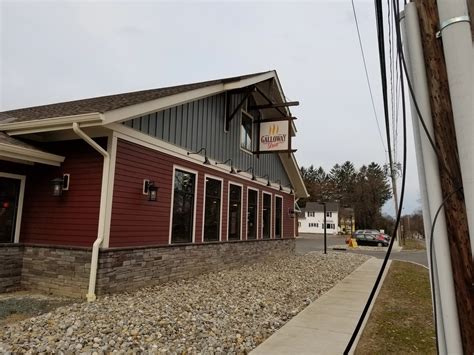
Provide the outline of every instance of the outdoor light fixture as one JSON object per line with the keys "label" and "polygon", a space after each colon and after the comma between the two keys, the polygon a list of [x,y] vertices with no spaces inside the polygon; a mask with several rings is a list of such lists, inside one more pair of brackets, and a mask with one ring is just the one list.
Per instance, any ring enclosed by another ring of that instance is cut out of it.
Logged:
{"label": "outdoor light fixture", "polygon": [[230,173],[232,174],[236,174],[237,172],[234,168],[232,163],[232,159],[230,158],[225,161],[223,162],[217,162],[216,160],[215,164],[217,165],[221,164],[225,164],[229,162],[230,162],[231,168]]}
{"label": "outdoor light fixture", "polygon": [[279,183],[279,191],[283,191],[283,189],[281,185],[281,180],[278,180],[274,181]]}
{"label": "outdoor light fixture", "polygon": [[160,188],[156,186],[154,181],[146,180],[146,178],[143,182],[143,194],[148,196],[148,201],[157,201],[157,194],[159,189]]}
{"label": "outdoor light fixture", "polygon": [[251,171],[252,176],[251,180],[254,181],[256,180],[256,177],[254,173],[254,168],[252,167],[251,167],[247,168],[247,169],[243,171],[239,169],[238,168],[237,173],[243,172],[247,172]]}
{"label": "outdoor light fixture", "polygon": [[189,155],[198,154],[204,151],[205,160],[204,160],[203,164],[206,165],[210,165],[210,162],[207,156],[207,151],[205,147],[202,147],[201,149],[195,152],[187,152],[188,157]]}
{"label": "outdoor light fixture", "polygon": [[268,174],[265,175],[260,177],[262,178],[266,178],[267,179],[267,183],[266,186],[271,186],[271,185]]}
{"label": "outdoor light fixture", "polygon": [[56,178],[51,181],[52,186],[53,188],[52,195],[55,196],[61,196],[63,191],[65,191],[69,190],[69,188],[70,174],[63,174],[63,178]]}

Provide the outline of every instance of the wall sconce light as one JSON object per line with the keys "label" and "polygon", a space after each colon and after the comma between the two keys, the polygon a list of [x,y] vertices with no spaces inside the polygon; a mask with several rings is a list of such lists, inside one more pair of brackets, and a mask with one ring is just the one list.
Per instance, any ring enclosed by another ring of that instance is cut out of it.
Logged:
{"label": "wall sconce light", "polygon": [[283,191],[283,189],[281,185],[281,180],[278,180],[274,181],[279,183],[279,191]]}
{"label": "wall sconce light", "polygon": [[156,186],[154,181],[146,180],[146,178],[143,182],[143,194],[148,196],[148,201],[157,201],[157,194],[159,189],[160,188]]}
{"label": "wall sconce light", "polygon": [[230,159],[225,160],[227,161],[221,162],[217,162],[216,160],[215,164],[217,165],[222,164],[226,164],[226,163],[230,162],[231,168],[230,173],[232,174],[236,174],[237,172],[234,168],[232,163],[232,159],[228,158]]}
{"label": "wall sconce light", "polygon": [[243,171],[239,169],[238,168],[237,173],[243,172],[247,172],[251,171],[252,176],[251,180],[254,181],[256,180],[256,177],[254,173],[254,169],[253,167],[249,167],[249,168]]}
{"label": "wall sconce light", "polygon": [[205,160],[204,160],[203,164],[206,165],[210,165],[210,162],[207,156],[207,151],[205,147],[202,147],[202,148],[195,152],[187,152],[188,157],[190,155],[196,154],[196,155],[204,151]]}
{"label": "wall sconce light", "polygon": [[271,185],[268,174],[265,175],[260,177],[262,178],[266,178],[267,179],[267,183],[266,186],[271,186]]}
{"label": "wall sconce light", "polygon": [[52,194],[54,196],[61,196],[63,191],[65,191],[69,190],[70,174],[63,174],[63,178],[56,178],[50,181],[52,185],[53,189]]}

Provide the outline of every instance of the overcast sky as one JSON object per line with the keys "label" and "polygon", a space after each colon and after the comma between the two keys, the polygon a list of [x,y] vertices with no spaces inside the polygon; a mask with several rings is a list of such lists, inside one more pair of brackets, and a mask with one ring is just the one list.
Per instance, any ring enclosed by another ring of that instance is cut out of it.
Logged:
{"label": "overcast sky", "polygon": [[[300,101],[300,106],[292,109],[298,131],[294,145],[298,150],[296,156],[300,166],[322,166],[328,171],[336,163],[352,161],[357,168],[373,161],[384,165],[386,159],[374,116],[364,72],[350,0],[296,2],[256,2],[189,2],[130,1],[126,2],[0,1],[1,45],[1,64],[0,111],[4,110],[109,94],[181,84],[276,69],[287,99]],[[355,1],[377,112],[384,137],[383,111],[373,1]],[[407,192],[404,212],[409,213],[420,207],[418,183],[410,116],[408,136]],[[384,206],[384,212],[393,214],[393,203]],[[401,130],[399,160],[401,160]]]}

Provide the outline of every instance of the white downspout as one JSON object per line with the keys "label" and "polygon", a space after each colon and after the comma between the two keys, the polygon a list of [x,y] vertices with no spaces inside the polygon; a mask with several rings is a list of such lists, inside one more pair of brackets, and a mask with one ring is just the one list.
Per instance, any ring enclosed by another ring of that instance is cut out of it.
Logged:
{"label": "white downspout", "polygon": [[471,18],[471,24],[467,22],[468,12],[466,0],[437,0],[440,26],[446,26],[446,21],[453,20],[451,24],[441,30],[441,36],[448,78],[448,82],[452,107],[461,172],[468,224],[470,233],[471,254],[474,258],[474,159],[472,155],[474,151],[474,132],[473,79],[473,45],[470,26],[474,25]]}
{"label": "white downspout", "polygon": [[97,238],[93,244],[92,254],[90,270],[89,286],[87,295],[86,295],[88,302],[92,302],[96,299],[95,290],[98,266],[99,249],[104,239],[104,232],[106,211],[108,183],[109,177],[110,157],[108,152],[99,145],[90,137],[81,130],[78,123],[74,122],[72,127],[74,132],[87,143],[104,157],[101,190],[101,194],[99,214],[98,229]]}

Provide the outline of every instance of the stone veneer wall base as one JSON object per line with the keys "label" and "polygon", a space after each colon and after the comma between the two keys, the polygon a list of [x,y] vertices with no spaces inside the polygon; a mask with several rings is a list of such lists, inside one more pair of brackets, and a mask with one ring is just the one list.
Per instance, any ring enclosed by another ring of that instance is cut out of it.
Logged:
{"label": "stone veneer wall base", "polygon": [[[279,240],[262,240],[181,245],[101,249],[99,256],[99,265],[96,292],[99,295],[129,291],[170,281],[192,277],[204,273],[228,269],[255,262],[265,257],[275,257],[292,254],[295,250],[295,239],[281,239]],[[0,259],[4,262],[0,271],[0,293],[21,290],[28,290],[76,298],[86,298],[90,272],[91,250],[87,248],[80,248],[36,245],[0,244]]]}
{"label": "stone veneer wall base", "polygon": [[99,267],[96,291],[98,295],[137,289],[143,287],[150,286],[170,281],[192,277],[204,273],[232,268],[246,264],[255,262],[264,257],[274,257],[293,254],[295,250],[295,239],[281,239],[277,240],[263,240],[231,242],[222,242],[199,244],[164,246],[137,248],[104,249],[100,253]]}

